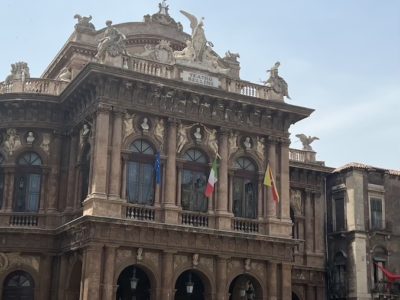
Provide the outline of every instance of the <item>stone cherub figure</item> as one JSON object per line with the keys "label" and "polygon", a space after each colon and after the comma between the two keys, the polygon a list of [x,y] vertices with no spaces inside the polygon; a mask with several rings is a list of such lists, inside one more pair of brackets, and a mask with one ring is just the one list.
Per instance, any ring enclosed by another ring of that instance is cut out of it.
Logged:
{"label": "stone cherub figure", "polygon": [[278,60],[270,70],[267,70],[267,73],[270,73],[270,76],[268,80],[263,82],[266,86],[272,88],[272,90],[276,93],[280,95],[285,96],[289,99],[292,99],[289,97],[288,90],[288,86],[286,82],[283,78],[278,75],[278,69],[280,65],[280,63]]}
{"label": "stone cherub figure", "polygon": [[304,134],[297,134],[296,137],[298,137],[302,143],[303,145],[303,150],[309,151],[313,151],[313,150],[310,144],[315,140],[319,140],[319,138],[314,136],[315,137],[307,136]]}
{"label": "stone cherub figure", "polygon": [[98,51],[95,57],[97,59],[100,61],[103,61],[107,53],[108,54],[113,57],[115,57],[119,55],[126,54],[125,44],[126,36],[120,31],[113,26],[111,20],[106,21],[107,28],[104,32],[104,36],[99,41],[98,47]]}

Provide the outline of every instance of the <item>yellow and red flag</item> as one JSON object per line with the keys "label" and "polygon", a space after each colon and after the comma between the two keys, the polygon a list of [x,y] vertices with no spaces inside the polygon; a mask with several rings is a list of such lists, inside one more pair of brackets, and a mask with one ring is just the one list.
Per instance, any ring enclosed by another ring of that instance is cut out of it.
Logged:
{"label": "yellow and red flag", "polygon": [[276,205],[278,204],[279,200],[279,195],[277,190],[275,181],[269,163],[268,163],[264,178],[264,185],[270,188],[271,188],[273,199]]}

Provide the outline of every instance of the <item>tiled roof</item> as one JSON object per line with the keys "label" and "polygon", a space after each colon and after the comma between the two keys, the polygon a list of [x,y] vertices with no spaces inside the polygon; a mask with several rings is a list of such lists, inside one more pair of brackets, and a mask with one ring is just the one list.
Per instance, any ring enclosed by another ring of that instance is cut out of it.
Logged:
{"label": "tiled roof", "polygon": [[353,163],[349,163],[341,167],[337,168],[333,171],[334,173],[343,171],[344,170],[355,168],[356,169],[360,169],[367,170],[371,169],[376,170],[380,170],[388,173],[389,175],[400,176],[400,170],[394,170],[379,168],[364,164],[352,162]]}

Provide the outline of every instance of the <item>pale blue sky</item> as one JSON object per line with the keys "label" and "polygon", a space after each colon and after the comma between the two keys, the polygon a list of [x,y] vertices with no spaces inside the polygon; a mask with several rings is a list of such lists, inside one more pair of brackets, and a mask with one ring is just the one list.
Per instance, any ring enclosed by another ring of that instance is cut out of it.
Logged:
{"label": "pale blue sky", "polygon": [[[294,135],[298,133],[317,136],[321,139],[313,143],[318,159],[325,160],[328,166],[338,167],[349,162],[360,162],[383,168],[400,169],[400,0],[265,0],[231,1],[169,0],[170,14],[183,24],[185,32],[190,32],[189,22],[178,12],[181,8],[199,17],[204,16],[207,39],[214,43],[216,50],[222,57],[227,49],[240,53],[242,79],[256,82],[267,79],[265,71],[277,61],[281,62],[280,75],[286,79],[292,99],[289,103],[316,109],[309,119],[300,122],[291,128],[293,148],[300,148],[301,144]],[[74,14],[91,15],[97,29],[104,27],[105,21],[109,19],[116,23],[142,20],[144,14],[157,12],[158,0],[115,0],[111,1],[97,0],[1,0],[0,17],[0,39],[1,43],[0,80],[4,80],[9,73],[11,63],[22,60],[29,63],[32,77],[39,77],[63,45],[74,29]]]}

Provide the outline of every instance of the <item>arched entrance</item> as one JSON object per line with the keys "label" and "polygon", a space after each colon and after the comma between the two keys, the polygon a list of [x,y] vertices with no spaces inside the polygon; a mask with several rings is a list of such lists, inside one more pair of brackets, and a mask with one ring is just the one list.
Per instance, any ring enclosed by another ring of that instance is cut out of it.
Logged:
{"label": "arched entrance", "polygon": [[9,274],[6,278],[3,285],[3,295],[2,300],[34,300],[34,283],[33,279],[29,273],[22,271],[16,271]]}
{"label": "arched entrance", "polygon": [[66,291],[66,299],[69,300],[79,300],[80,298],[80,286],[81,280],[82,266],[82,262],[80,261],[76,261],[71,271],[68,284]]}
{"label": "arched entrance", "polygon": [[119,276],[117,283],[118,286],[117,291],[116,300],[151,300],[151,285],[150,280],[146,273],[140,267],[134,266],[129,266],[123,270]]}
{"label": "arched entrance", "polygon": [[293,291],[292,294],[292,300],[300,300],[300,299]]}
{"label": "arched entrance", "polygon": [[247,274],[241,274],[234,279],[230,285],[229,290],[229,296],[230,294],[229,300],[259,300],[263,299],[261,286],[257,280],[253,277]]}
{"label": "arched entrance", "polygon": [[176,291],[174,300],[205,300],[205,286],[202,279],[194,270],[189,270],[182,273],[178,278],[175,285],[175,289]]}

